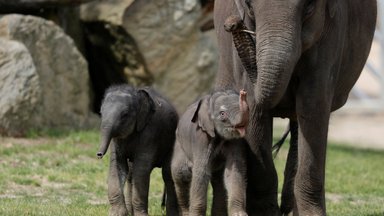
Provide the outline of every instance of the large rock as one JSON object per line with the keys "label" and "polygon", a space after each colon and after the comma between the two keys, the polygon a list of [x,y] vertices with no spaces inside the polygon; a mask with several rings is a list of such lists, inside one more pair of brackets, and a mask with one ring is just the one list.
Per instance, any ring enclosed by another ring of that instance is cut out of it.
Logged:
{"label": "large rock", "polygon": [[158,0],[155,2],[148,0],[139,0],[132,3],[125,12],[123,20],[123,25],[136,41],[146,60],[149,71],[154,75],[154,85],[170,98],[175,104],[179,111],[183,111],[185,107],[198,97],[202,93],[208,91],[211,87],[214,75],[217,69],[218,52],[211,32],[200,32],[200,24],[203,14],[199,1],[195,0],[182,0],[178,1],[168,0]]}
{"label": "large rock", "polygon": [[[33,61],[34,67],[30,66],[32,71],[15,74],[17,70],[10,70],[11,67],[18,68],[25,67],[16,59],[7,67],[2,67],[2,74],[14,74],[11,76],[7,75],[8,79],[12,79],[12,77],[25,76],[24,80],[29,76],[36,77],[30,91],[40,92],[30,100],[35,102],[27,102],[32,106],[27,109],[34,109],[30,113],[29,118],[24,118],[21,113],[19,118],[19,112],[15,112],[15,118],[25,119],[24,121],[27,128],[20,128],[19,134],[23,134],[32,127],[36,129],[43,128],[81,128],[88,127],[90,116],[90,102],[89,91],[90,87],[87,67],[87,63],[74,44],[73,40],[66,35],[63,31],[52,22],[39,18],[31,16],[13,15],[5,15],[0,20],[0,37],[23,44],[28,50]],[[0,94],[4,95],[12,91],[12,87],[9,84],[8,87],[3,87]],[[3,59],[10,58],[13,54],[4,54]],[[2,125],[3,129],[3,133],[7,133],[7,125]],[[14,79],[14,83],[21,86],[20,80]],[[15,49],[20,53],[21,48]],[[13,120],[7,120],[8,123]],[[1,83],[6,81],[0,80]],[[36,70],[36,74],[32,73]]]}
{"label": "large rock", "polygon": [[105,91],[111,84],[128,83],[137,86],[150,85],[153,81],[153,77],[148,71],[143,57],[139,51],[135,42],[126,32],[121,26],[103,22],[85,22],[84,26],[86,38],[85,40],[86,54],[89,65],[89,69],[93,92],[94,93],[93,108],[94,112],[99,112],[101,103]]}
{"label": "large rock", "polygon": [[[171,99],[179,111],[183,111],[185,107],[203,93],[210,89],[213,78],[217,68],[217,50],[212,31],[206,32],[199,31],[206,14],[201,8],[200,1],[194,0],[182,0],[178,1],[168,0],[158,0],[154,1],[146,0],[101,0],[82,5],[81,8],[81,18],[87,26],[90,23],[99,22],[106,26],[115,26],[112,28],[118,28],[122,25],[130,37],[134,38],[128,42],[135,47],[137,44],[138,50],[132,49],[135,52],[139,52],[139,56],[143,56],[144,59],[136,58],[141,68],[145,69],[143,74],[146,74],[147,83],[140,80],[139,84],[152,84],[151,80],[153,77],[153,85]],[[134,68],[130,67],[128,63],[126,68],[133,72],[125,73],[126,78],[129,83],[132,79],[132,74],[137,74]],[[121,34],[117,38],[127,37]],[[117,46],[113,44],[105,46]],[[96,35],[95,30],[92,35]]]}
{"label": "large rock", "polygon": [[121,25],[123,17],[125,11],[135,0],[100,0],[81,5],[81,19],[86,22],[97,22],[95,21],[109,23],[113,25]]}
{"label": "large rock", "polygon": [[19,42],[7,40],[0,38],[0,118],[0,134],[21,135],[26,129],[33,127],[33,122],[30,121],[31,117],[37,110],[36,108],[39,101],[41,101],[41,92],[38,74],[36,73],[36,69],[31,56],[29,52],[25,46]]}
{"label": "large rock", "polygon": [[94,94],[93,109],[95,112],[99,112],[102,98],[106,89],[112,84],[127,83],[136,86],[151,85],[153,81],[153,77],[146,67],[146,63],[141,53],[138,49],[135,41],[126,31],[122,26],[122,19],[125,10],[134,0],[99,0],[81,6],[81,18],[83,22],[85,37],[86,57],[90,66],[89,69]]}

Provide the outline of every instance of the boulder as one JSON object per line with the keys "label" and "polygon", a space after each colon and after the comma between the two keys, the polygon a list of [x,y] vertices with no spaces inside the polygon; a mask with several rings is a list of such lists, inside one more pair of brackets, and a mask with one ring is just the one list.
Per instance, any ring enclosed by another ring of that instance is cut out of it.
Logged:
{"label": "boulder", "polygon": [[90,66],[89,69],[94,95],[93,108],[94,112],[99,112],[102,98],[106,89],[113,84],[128,83],[135,86],[140,86],[151,85],[153,81],[153,76],[147,69],[145,60],[138,48],[135,41],[126,31],[122,25],[122,19],[125,9],[130,6],[134,0],[101,0],[82,5],[80,14],[84,29],[85,37],[85,51],[87,60]]}
{"label": "boulder", "polygon": [[85,4],[81,5],[81,19],[85,22],[98,22],[109,23],[113,25],[122,25],[123,16],[125,11],[135,0],[98,0],[100,1],[95,1]]}
{"label": "boulder", "polygon": [[170,98],[176,106],[179,111],[182,111],[199,96],[203,93],[211,89],[214,77],[217,70],[218,51],[215,42],[213,31],[202,32],[200,24],[204,14],[199,1],[195,0],[182,0],[178,1],[164,0],[158,0],[155,2],[148,0],[139,0],[134,2],[126,9],[123,19],[123,26],[127,31],[135,40],[147,63],[148,70],[154,75],[154,86]]}
{"label": "boulder", "polygon": [[[137,56],[124,62],[126,74],[116,69],[114,76],[124,75],[130,84],[145,85],[151,84],[169,98],[180,112],[200,95],[210,89],[217,66],[218,55],[213,31],[201,32],[202,24],[206,23],[207,10],[201,8],[202,1],[207,5],[207,1],[187,0],[176,1],[166,0],[158,0],[154,1],[146,0],[114,0],[108,1],[102,0],[81,5],[81,18],[84,22],[87,30],[93,29],[92,34],[86,33],[91,42],[95,35],[102,36],[106,31],[101,28],[95,31],[96,22],[100,22],[99,26],[109,26],[108,30],[109,34],[113,33],[113,38],[125,38],[125,47],[132,47],[136,49],[125,49],[125,56]],[[103,41],[105,47],[123,47],[118,43],[114,42],[106,37]],[[116,68],[115,64],[109,64],[112,68]],[[91,74],[100,74],[91,70]],[[138,72],[145,76],[137,76]],[[126,33],[121,32],[122,26]],[[132,65],[138,65],[138,67],[132,67]],[[89,62],[93,61],[88,57]],[[138,81],[137,77],[142,77]],[[128,62],[137,62],[132,64]],[[96,60],[100,62],[104,60]]]}
{"label": "boulder", "polygon": [[15,136],[19,136],[34,125],[31,121],[31,116],[36,113],[38,104],[41,100],[41,91],[39,79],[36,69],[31,56],[26,47],[21,43],[0,38],[0,121],[0,133]]}
{"label": "boulder", "polygon": [[[22,44],[29,52],[33,62],[36,80],[29,91],[37,91],[39,96],[34,97],[34,103],[30,102],[31,107],[28,109],[33,109],[28,118],[20,117],[13,117],[16,118],[25,119],[25,126],[28,128],[20,128],[20,135],[31,129],[52,128],[71,128],[75,129],[89,127],[91,117],[90,106],[90,87],[87,63],[74,44],[73,40],[69,37],[57,26],[52,22],[37,17],[11,14],[1,17],[0,22],[0,37]],[[2,68],[4,74],[14,74],[15,70],[9,70],[10,66],[6,68]],[[2,88],[0,94],[6,94],[11,91],[9,84],[7,88]],[[15,68],[21,68],[20,61],[15,61],[11,62]],[[7,133],[6,124],[3,129]],[[12,76],[7,76],[10,80]],[[15,83],[20,82],[15,79]],[[0,106],[0,111],[4,108]],[[20,115],[16,111],[15,115]],[[34,74],[32,71],[28,74]],[[19,75],[12,75],[15,77]],[[19,83],[16,85],[23,85]]]}

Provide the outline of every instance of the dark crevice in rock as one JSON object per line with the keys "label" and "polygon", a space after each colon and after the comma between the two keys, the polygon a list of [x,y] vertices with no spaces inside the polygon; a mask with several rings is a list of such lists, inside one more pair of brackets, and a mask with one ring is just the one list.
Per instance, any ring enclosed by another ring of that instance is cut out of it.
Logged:
{"label": "dark crevice in rock", "polygon": [[105,89],[114,84],[129,83],[135,86],[151,85],[153,81],[153,78],[146,66],[144,58],[140,52],[134,40],[121,26],[117,26],[109,23],[101,22],[84,22],[85,34],[85,43],[86,57],[88,61],[90,77],[92,84],[93,94],[93,111],[98,114]]}

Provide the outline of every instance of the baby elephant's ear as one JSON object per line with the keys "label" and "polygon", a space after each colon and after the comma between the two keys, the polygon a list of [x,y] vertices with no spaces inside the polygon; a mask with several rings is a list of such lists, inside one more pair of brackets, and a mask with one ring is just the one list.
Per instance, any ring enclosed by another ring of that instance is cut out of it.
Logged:
{"label": "baby elephant's ear", "polygon": [[215,136],[214,126],[213,122],[210,117],[209,108],[208,97],[203,97],[205,98],[200,99],[198,103],[194,108],[194,114],[191,120],[191,121],[195,123],[197,122],[199,127],[204,131],[211,137],[214,138]]}
{"label": "baby elephant's ear", "polygon": [[155,111],[155,105],[153,100],[148,90],[146,89],[139,89],[138,92],[138,110],[136,126],[137,131],[141,131],[147,124],[150,120]]}

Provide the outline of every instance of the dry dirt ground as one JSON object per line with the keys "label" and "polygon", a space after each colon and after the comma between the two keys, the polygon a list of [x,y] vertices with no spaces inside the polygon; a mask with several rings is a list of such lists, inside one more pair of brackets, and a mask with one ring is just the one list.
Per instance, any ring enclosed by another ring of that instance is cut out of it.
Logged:
{"label": "dry dirt ground", "polygon": [[335,113],[331,118],[329,129],[329,140],[337,142],[343,144],[355,146],[364,148],[379,149],[384,150],[384,113],[363,113],[357,114],[339,113]]}

